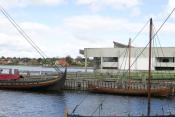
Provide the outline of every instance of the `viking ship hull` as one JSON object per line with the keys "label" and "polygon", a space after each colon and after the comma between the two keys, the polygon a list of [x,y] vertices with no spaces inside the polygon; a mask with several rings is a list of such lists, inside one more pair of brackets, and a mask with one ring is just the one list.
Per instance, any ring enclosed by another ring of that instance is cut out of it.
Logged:
{"label": "viking ship hull", "polygon": [[[126,95],[141,96],[147,96],[148,94],[147,89],[143,89],[139,88],[135,89],[131,88],[110,88],[99,86],[94,85],[90,84],[88,86],[88,91],[96,93],[100,93],[113,94]],[[158,97],[163,97],[172,95],[172,88],[168,87],[159,87],[155,88],[151,88],[151,96]]]}
{"label": "viking ship hull", "polygon": [[66,71],[62,74],[55,76],[56,75],[42,76],[30,76],[21,78],[17,80],[0,80],[0,89],[8,89],[25,90],[37,90],[41,89],[54,90],[59,90],[63,88],[64,86],[64,85],[66,78],[67,71],[65,70]]}

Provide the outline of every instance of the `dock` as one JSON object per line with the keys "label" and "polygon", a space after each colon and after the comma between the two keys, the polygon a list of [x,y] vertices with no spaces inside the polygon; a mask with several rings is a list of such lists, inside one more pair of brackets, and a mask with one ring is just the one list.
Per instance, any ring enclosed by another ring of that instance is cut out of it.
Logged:
{"label": "dock", "polygon": [[[109,88],[127,88],[128,86],[128,82],[125,78],[123,79],[119,79],[119,78],[114,76],[114,75],[103,74],[99,74],[79,73],[68,73],[67,79],[66,80],[64,89],[67,90],[73,90],[86,91],[88,89],[88,85],[91,84],[98,85]],[[162,80],[153,80],[152,85],[153,88],[158,86],[161,87],[166,87],[171,85],[173,89],[173,96],[175,93],[175,81],[173,80],[164,80],[160,79]],[[140,80],[132,80],[129,87],[133,89],[145,89],[147,88],[147,84],[146,81]]]}

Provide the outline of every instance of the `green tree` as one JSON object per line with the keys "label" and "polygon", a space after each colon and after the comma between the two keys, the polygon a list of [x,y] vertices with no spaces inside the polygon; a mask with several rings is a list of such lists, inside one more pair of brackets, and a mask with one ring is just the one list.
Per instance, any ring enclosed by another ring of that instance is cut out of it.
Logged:
{"label": "green tree", "polygon": [[65,58],[67,63],[70,65],[73,63],[73,58],[70,57],[72,56],[67,55],[69,56],[65,56],[67,57]]}

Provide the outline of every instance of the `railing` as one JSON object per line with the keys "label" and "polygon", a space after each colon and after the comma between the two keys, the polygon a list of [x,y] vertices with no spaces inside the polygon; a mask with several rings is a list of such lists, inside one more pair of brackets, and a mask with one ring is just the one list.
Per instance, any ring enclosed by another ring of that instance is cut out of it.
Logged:
{"label": "railing", "polygon": [[118,62],[103,62],[102,65],[102,67],[118,67]]}
{"label": "railing", "polygon": [[[130,84],[126,81],[118,80],[108,81],[102,80],[102,81],[93,79],[95,80],[89,79],[90,80],[80,79],[67,79],[65,83],[65,89],[80,90],[87,90],[89,84],[91,84],[102,87],[111,88],[126,88],[130,87],[132,89],[147,89],[147,84],[146,82],[134,81],[130,82]],[[151,84],[153,89],[159,88],[172,87],[173,87],[174,90],[175,88],[175,83],[169,82],[156,82],[156,81]]]}
{"label": "railing", "polygon": [[158,62],[154,63],[155,66],[153,67],[175,67],[175,63],[173,62]]}

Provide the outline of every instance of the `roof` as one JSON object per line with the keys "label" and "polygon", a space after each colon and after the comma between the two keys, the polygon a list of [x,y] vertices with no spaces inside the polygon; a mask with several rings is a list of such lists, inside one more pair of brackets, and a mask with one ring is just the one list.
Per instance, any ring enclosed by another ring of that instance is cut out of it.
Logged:
{"label": "roof", "polygon": [[127,48],[129,46],[118,42],[113,41],[114,45],[114,48]]}

